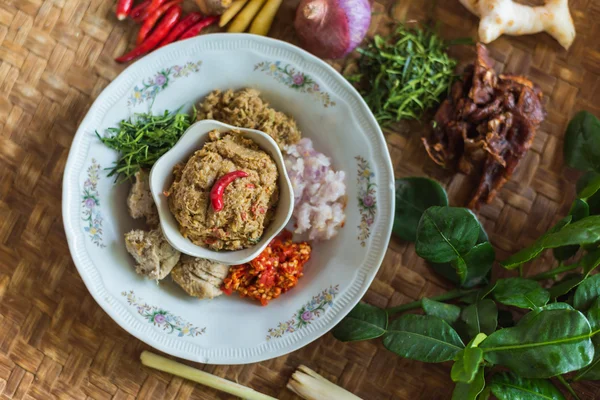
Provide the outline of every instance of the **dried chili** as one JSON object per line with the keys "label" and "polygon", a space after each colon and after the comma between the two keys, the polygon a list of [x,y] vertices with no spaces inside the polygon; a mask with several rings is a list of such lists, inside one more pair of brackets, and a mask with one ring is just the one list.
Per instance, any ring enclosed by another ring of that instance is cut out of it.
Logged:
{"label": "dried chili", "polygon": [[167,14],[160,22],[156,28],[146,40],[141,44],[128,53],[115,59],[119,63],[127,62],[147,53],[155,48],[167,35],[170,31],[177,23],[181,14],[181,9],[178,5],[169,10]]}
{"label": "dried chili", "polygon": [[246,172],[239,170],[228,173],[224,175],[216,181],[211,190],[210,195],[211,202],[214,210],[218,211],[222,210],[223,206],[223,198],[224,192],[228,185],[232,183],[236,179],[249,176]]}

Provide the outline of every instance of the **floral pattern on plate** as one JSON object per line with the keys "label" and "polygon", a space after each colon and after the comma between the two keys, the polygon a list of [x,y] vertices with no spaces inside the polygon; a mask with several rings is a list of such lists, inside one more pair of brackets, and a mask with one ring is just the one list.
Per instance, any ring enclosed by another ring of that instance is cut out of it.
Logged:
{"label": "floral pattern on plate", "polygon": [[194,326],[190,323],[185,321],[180,317],[175,315],[170,312],[157,307],[148,305],[147,303],[143,303],[141,299],[136,297],[133,290],[128,291],[130,292],[121,292],[122,296],[126,297],[129,305],[136,307],[139,314],[155,326],[161,328],[169,334],[176,333],[178,337],[190,336],[192,337],[201,335],[205,333],[206,328],[199,328]]}
{"label": "floral pattern on plate", "polygon": [[258,70],[261,72],[266,72],[267,75],[273,77],[278,81],[293,89],[297,90],[302,93],[307,93],[318,97],[325,107],[336,106],[335,102],[331,100],[330,95],[326,92],[322,91],[319,85],[310,76],[303,73],[288,65],[282,66],[281,61],[272,62],[264,61],[255,65],[254,70]]}
{"label": "floral pattern on plate", "polygon": [[280,322],[276,328],[270,328],[266,337],[267,341],[273,338],[279,338],[283,336],[287,333],[292,333],[310,324],[314,320],[319,318],[325,313],[327,309],[332,307],[335,298],[339,292],[339,285],[335,285],[323,290],[300,308],[292,317],[290,320],[284,322]]}
{"label": "floral pattern on plate", "polygon": [[355,158],[358,164],[358,175],[357,179],[358,189],[358,198],[359,210],[361,217],[361,221],[358,227],[359,231],[358,238],[364,248],[365,244],[371,233],[371,228],[374,222],[377,210],[376,189],[375,176],[367,160],[360,156],[356,156]]}
{"label": "floral pattern on plate", "polygon": [[137,85],[135,86],[132,94],[128,100],[128,106],[134,106],[140,104],[146,101],[154,101],[158,93],[168,87],[169,83],[181,77],[188,77],[191,73],[195,73],[199,72],[202,61],[198,61],[196,62],[189,62],[182,66],[176,65],[169,67],[158,72],[154,77],[143,80],[141,86]]}
{"label": "floral pattern on plate", "polygon": [[87,170],[87,178],[84,183],[82,197],[82,220],[87,224],[84,227],[84,231],[88,233],[91,240],[94,244],[101,248],[105,248],[106,246],[102,240],[103,231],[102,227],[103,219],[100,209],[100,204],[98,188],[97,188],[99,177],[100,166],[94,158],[91,159],[92,163]]}

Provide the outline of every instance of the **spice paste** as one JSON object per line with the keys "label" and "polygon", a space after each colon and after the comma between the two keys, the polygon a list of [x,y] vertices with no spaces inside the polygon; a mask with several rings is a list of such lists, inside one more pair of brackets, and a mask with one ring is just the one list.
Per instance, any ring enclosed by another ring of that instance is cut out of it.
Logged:
{"label": "spice paste", "polygon": [[[235,250],[247,248],[257,243],[271,220],[278,201],[278,171],[275,161],[253,141],[244,137],[237,131],[222,133],[214,131],[209,134],[209,141],[199,150],[192,155],[185,165],[180,164],[174,168],[175,179],[168,193],[169,208],[178,222],[182,235],[197,245],[215,250]],[[223,190],[223,209],[215,210],[211,202],[210,194],[213,187],[224,175],[235,171],[243,171],[248,175],[234,180]]]}

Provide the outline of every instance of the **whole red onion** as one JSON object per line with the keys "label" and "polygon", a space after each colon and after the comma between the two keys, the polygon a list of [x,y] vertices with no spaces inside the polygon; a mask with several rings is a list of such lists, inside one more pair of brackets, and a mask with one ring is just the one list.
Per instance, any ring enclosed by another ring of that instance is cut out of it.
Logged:
{"label": "whole red onion", "polygon": [[294,26],[304,48],[314,54],[322,58],[342,58],[358,46],[365,36],[369,27],[371,16],[369,0],[301,0],[296,13]]}

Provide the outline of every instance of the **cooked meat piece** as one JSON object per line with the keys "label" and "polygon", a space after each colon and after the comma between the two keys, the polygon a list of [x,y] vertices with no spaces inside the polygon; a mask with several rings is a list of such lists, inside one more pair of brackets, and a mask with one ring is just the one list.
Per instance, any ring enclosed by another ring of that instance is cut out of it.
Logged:
{"label": "cooked meat piece", "polygon": [[485,46],[481,44],[477,44],[477,57],[474,66],[474,73],[473,75],[472,86],[469,92],[469,98],[471,98],[476,105],[486,104],[494,97],[494,91],[497,81],[497,76],[493,68],[493,61],[490,57]]}
{"label": "cooked meat piece", "polygon": [[451,101],[454,103],[458,102],[460,99],[464,98],[464,83],[460,81],[455,81],[457,82],[454,82],[451,88],[450,97]]}
{"label": "cooked meat piece", "polygon": [[483,175],[473,197],[467,207],[474,209],[478,208],[481,199],[493,199],[495,196],[497,191],[508,179],[503,176],[502,170],[502,166],[494,161],[492,156],[488,156],[484,167],[486,172]]}
{"label": "cooked meat piece", "polygon": [[478,123],[488,119],[502,111],[501,110],[502,100],[501,98],[495,98],[493,101],[483,106],[472,111],[464,117],[473,123]]}
{"label": "cooked meat piece", "polygon": [[470,116],[478,111],[478,107],[471,99],[467,98],[463,98],[456,101],[455,111],[460,119],[466,119],[470,117]]}
{"label": "cooked meat piece", "polygon": [[479,184],[468,207],[477,208],[482,201],[489,203],[501,187],[510,177],[519,161],[531,146],[537,128],[546,116],[541,102],[542,96],[541,90],[525,77],[512,75],[502,75],[498,77],[492,67],[493,63],[483,45],[477,44],[477,59],[474,65],[465,69],[462,82],[455,83],[448,98],[442,103],[434,118],[434,128],[428,137],[422,139],[426,150],[431,159],[439,165],[456,168],[466,174],[481,174]]}
{"label": "cooked meat piece", "polygon": [[[454,158],[453,154],[459,154],[459,146],[462,146],[462,139],[467,133],[468,124],[455,121],[455,109],[449,100],[445,100],[436,113],[434,119],[435,123],[435,127],[430,140],[422,139],[426,149],[431,159],[439,165],[445,167],[452,164]],[[438,129],[443,126],[445,129]],[[434,143],[430,146],[429,142]]]}
{"label": "cooked meat piece", "polygon": [[545,113],[541,104],[542,93],[538,87],[534,86],[532,82],[522,77],[516,77],[512,75],[501,75],[501,79],[497,88],[502,92],[505,107],[514,113],[530,121],[533,125],[537,126],[542,122],[545,117]]}
{"label": "cooked meat piece", "polygon": [[526,86],[523,86],[518,99],[516,106],[512,111],[516,114],[527,120],[531,124],[537,127],[545,119],[545,114],[541,102],[541,92],[538,92]]}
{"label": "cooked meat piece", "polygon": [[210,299],[222,294],[220,287],[228,273],[229,267],[225,265],[200,258],[194,258],[183,254],[180,261],[171,272],[172,279],[183,288],[189,295],[203,299]]}
{"label": "cooked meat piece", "polygon": [[500,86],[502,86],[502,83],[518,84],[539,91],[539,87],[538,89],[529,79],[522,76],[510,74],[500,74],[500,80],[501,78]]}
{"label": "cooked meat piece", "polygon": [[301,135],[294,119],[281,112],[275,110],[266,102],[261,99],[260,92],[254,89],[247,88],[235,92],[231,90],[224,92],[216,90],[209,94],[199,106],[198,115],[198,120],[207,119],[214,119],[238,127],[261,130],[271,136],[283,151],[285,146],[297,143],[301,139]]}
{"label": "cooked meat piece", "polygon": [[434,117],[435,124],[438,125],[443,126],[447,125],[450,121],[454,120],[454,108],[449,100],[444,100],[438,109]]}
{"label": "cooked meat piece", "polygon": [[151,226],[156,226],[159,222],[158,212],[150,191],[149,182],[149,174],[144,170],[140,170],[135,175],[135,181],[131,188],[127,201],[129,212],[132,217],[136,219],[141,218],[145,218],[147,224]]}
{"label": "cooked meat piece", "polygon": [[429,156],[434,162],[442,167],[446,167],[445,161],[445,157],[440,153],[443,151],[442,146],[438,143],[434,145],[430,145],[430,142],[425,138],[421,138],[423,144]]}
{"label": "cooked meat piece", "polygon": [[125,235],[125,242],[127,251],[132,255],[137,262],[136,271],[139,274],[154,280],[160,280],[167,276],[180,259],[180,252],[174,249],[165,239],[160,229],[155,229],[150,231],[134,230]]}

